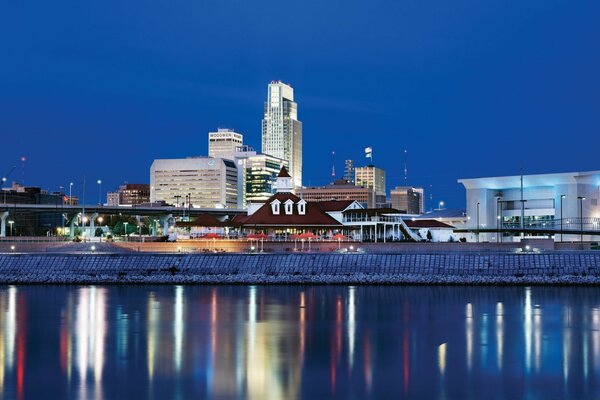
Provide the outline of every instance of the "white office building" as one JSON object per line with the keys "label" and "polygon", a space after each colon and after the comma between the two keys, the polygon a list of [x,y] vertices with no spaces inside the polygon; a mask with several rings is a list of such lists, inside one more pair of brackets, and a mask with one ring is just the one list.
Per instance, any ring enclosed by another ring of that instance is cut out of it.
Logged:
{"label": "white office building", "polygon": [[150,169],[150,188],[151,202],[164,201],[169,204],[197,208],[237,208],[238,187],[237,182],[237,169],[234,161],[222,158],[200,157],[192,157],[183,159],[159,159],[154,161]]}
{"label": "white office building", "polygon": [[243,146],[243,135],[234,131],[233,129],[218,128],[217,132],[209,132],[208,137],[208,153],[209,157],[218,158],[223,158],[232,160],[238,147]]}
{"label": "white office building", "polygon": [[[467,227],[471,229],[496,229],[500,228],[521,229],[553,229],[568,231],[561,239],[560,234],[554,234],[554,240],[577,241],[582,239],[577,230],[600,231],[600,171],[563,173],[466,179],[457,181],[465,186],[466,192],[468,222]],[[496,232],[480,233],[479,241],[505,241],[518,240],[518,236],[499,236]],[[583,240],[598,240],[598,236],[584,234]],[[526,235],[535,235],[535,232],[530,232]]]}
{"label": "white office building", "polygon": [[268,86],[268,94],[264,109],[264,117],[262,121],[262,153],[267,154],[286,161],[289,166],[289,173],[293,177],[295,190],[299,190],[302,185],[302,123],[298,120],[297,111],[297,104],[294,100],[294,91],[292,87],[279,81],[277,82],[271,82]]}

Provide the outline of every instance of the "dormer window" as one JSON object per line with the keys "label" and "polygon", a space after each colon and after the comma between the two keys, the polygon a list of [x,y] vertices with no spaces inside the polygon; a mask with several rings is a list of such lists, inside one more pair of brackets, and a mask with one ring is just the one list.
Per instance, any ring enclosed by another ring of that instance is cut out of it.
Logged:
{"label": "dormer window", "polygon": [[275,215],[279,215],[280,213],[280,206],[281,202],[279,200],[275,199],[275,200],[271,202],[271,206],[273,214]]}
{"label": "dormer window", "polygon": [[290,199],[288,199],[284,204],[285,209],[285,213],[286,215],[290,215],[293,214],[293,201]]}
{"label": "dormer window", "polygon": [[300,215],[305,215],[306,213],[306,201],[302,199],[297,203],[298,213]]}

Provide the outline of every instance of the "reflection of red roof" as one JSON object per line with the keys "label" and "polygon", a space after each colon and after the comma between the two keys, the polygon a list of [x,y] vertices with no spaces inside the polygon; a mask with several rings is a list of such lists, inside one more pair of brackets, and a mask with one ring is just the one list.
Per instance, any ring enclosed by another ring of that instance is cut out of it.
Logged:
{"label": "reflection of red roof", "polygon": [[[343,226],[339,222],[320,209],[318,202],[307,202],[305,215],[298,214],[297,203],[302,199],[291,193],[277,193],[270,198],[267,202],[254,213],[248,217],[242,222],[238,219],[239,217],[234,218],[234,222],[241,222],[245,227],[258,226],[301,226],[318,227]],[[275,199],[281,202],[279,215],[274,215],[272,211],[271,204]],[[284,203],[288,200],[292,200],[294,204],[292,210],[292,214],[285,214],[285,208]]]}
{"label": "reflection of red roof", "polygon": [[351,205],[355,200],[330,200],[328,201],[318,201],[318,205],[322,211],[326,212],[343,211]]}
{"label": "reflection of red roof", "polygon": [[284,178],[287,177],[291,177],[288,172],[285,166],[282,166],[282,167],[278,175],[278,177]]}
{"label": "reflection of red roof", "polygon": [[417,219],[415,220],[406,220],[404,221],[409,228],[442,228],[453,229],[454,227],[448,224],[432,219]]}

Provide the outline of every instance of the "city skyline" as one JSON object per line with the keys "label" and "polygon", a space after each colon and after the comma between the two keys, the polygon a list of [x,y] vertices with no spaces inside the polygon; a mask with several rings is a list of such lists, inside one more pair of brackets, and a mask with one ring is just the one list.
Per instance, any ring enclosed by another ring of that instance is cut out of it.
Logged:
{"label": "city skyline", "polygon": [[[336,151],[336,170],[340,178],[344,159],[354,159],[356,167],[367,164],[361,149],[373,146],[376,165],[387,172],[388,189],[405,184],[403,166],[396,155],[408,150],[408,185],[421,186],[452,208],[464,208],[464,189],[455,181],[459,178],[518,174],[522,166],[526,174],[598,169],[596,151],[600,143],[597,98],[599,83],[600,51],[593,40],[600,32],[595,22],[600,14],[600,4],[586,4],[575,7],[557,2],[482,4],[466,0],[449,7],[443,2],[405,5],[383,1],[380,7],[343,4],[345,20],[334,28],[329,20],[341,3],[324,4],[308,3],[293,9],[296,18],[282,18],[292,10],[290,5],[255,7],[249,4],[215,5],[190,4],[167,10],[155,3],[134,11],[121,4],[108,2],[102,10],[90,4],[38,6],[36,14],[21,4],[5,4],[5,21],[0,25],[6,57],[0,68],[0,131],[3,153],[0,175],[17,165],[12,177],[22,182],[21,156],[25,156],[25,183],[55,190],[74,181],[73,194],[81,196],[82,177],[86,175],[88,198],[96,197],[96,179],[102,179],[104,190],[115,189],[121,182],[147,182],[147,171],[153,159],[207,154],[205,134],[225,125],[245,134],[248,144],[259,150],[265,83],[280,79],[294,86],[304,128],[304,186],[324,185],[331,181],[331,151]],[[288,35],[272,35],[275,29]]]}

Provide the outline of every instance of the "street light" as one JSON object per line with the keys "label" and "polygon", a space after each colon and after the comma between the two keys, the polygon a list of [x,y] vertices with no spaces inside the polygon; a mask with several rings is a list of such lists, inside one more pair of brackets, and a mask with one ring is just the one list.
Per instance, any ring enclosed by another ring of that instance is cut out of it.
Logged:
{"label": "street light", "polygon": [[563,235],[564,237],[563,228],[563,199],[567,198],[566,197],[564,194],[560,196],[560,229],[561,235],[560,242],[563,242]]}
{"label": "street light", "polygon": [[12,238],[13,234],[13,226],[15,221],[13,220],[9,220],[8,222],[10,226],[10,235]]}
{"label": "street light", "polygon": [[577,197],[580,203],[580,242],[583,243],[583,219],[582,215],[583,213],[582,207],[583,209],[583,205],[582,203],[586,198],[582,196],[579,196]]}
{"label": "street light", "polygon": [[73,182],[70,182],[69,187],[69,205],[72,205],[72,188],[74,184]]}
{"label": "street light", "polygon": [[477,242],[479,242],[479,238],[480,222],[480,213],[479,215],[480,207],[480,202],[477,202]]}
{"label": "street light", "polygon": [[101,199],[102,185],[102,180],[98,179],[97,182],[97,183],[99,186],[99,198],[98,205],[101,205],[102,203]]}
{"label": "street light", "polygon": [[442,210],[445,205],[444,201],[439,201],[438,206],[439,206],[439,210]]}

